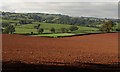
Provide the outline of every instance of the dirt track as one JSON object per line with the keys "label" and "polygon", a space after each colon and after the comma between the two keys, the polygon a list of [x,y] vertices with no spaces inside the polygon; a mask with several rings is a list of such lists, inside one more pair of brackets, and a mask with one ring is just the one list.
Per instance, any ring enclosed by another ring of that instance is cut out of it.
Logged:
{"label": "dirt track", "polygon": [[108,34],[96,34],[92,35],[78,36],[62,38],[51,38],[39,37],[35,37],[19,35],[11,35],[3,34],[3,54],[2,52],[3,57],[3,61],[21,61],[27,63],[36,63],[53,64],[70,63],[76,63],[80,62],[85,63],[95,63],[106,64],[110,64],[118,62],[118,34],[116,33],[110,33]]}

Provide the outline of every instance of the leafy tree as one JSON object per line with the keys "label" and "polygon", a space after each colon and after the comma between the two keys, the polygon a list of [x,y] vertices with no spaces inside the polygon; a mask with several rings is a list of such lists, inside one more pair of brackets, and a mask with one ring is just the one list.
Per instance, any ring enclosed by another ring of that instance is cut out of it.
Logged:
{"label": "leafy tree", "polygon": [[42,24],[38,24],[37,29],[39,29],[41,25]]}
{"label": "leafy tree", "polygon": [[43,28],[39,28],[38,30],[38,34],[42,34],[44,31],[44,29]]}
{"label": "leafy tree", "polygon": [[8,25],[10,26],[7,26],[4,32],[8,34],[11,33],[9,34],[13,34],[14,31],[15,33],[15,27],[12,25]]}
{"label": "leafy tree", "polygon": [[72,27],[71,25],[69,29],[71,30],[69,31],[74,31],[78,30],[78,27],[74,25]]}
{"label": "leafy tree", "polygon": [[41,24],[38,24],[38,28],[39,28]]}
{"label": "leafy tree", "polygon": [[69,30],[66,28],[61,28],[61,32],[63,33],[67,33]]}
{"label": "leafy tree", "polygon": [[38,26],[34,26],[35,29],[39,29],[41,24],[38,24]]}
{"label": "leafy tree", "polygon": [[32,20],[20,20],[19,23],[22,24],[31,24],[32,22]]}
{"label": "leafy tree", "polygon": [[114,23],[110,20],[106,22],[105,22],[100,29],[100,31],[109,33],[112,29],[112,28],[114,25]]}
{"label": "leafy tree", "polygon": [[51,28],[50,32],[51,31],[53,33],[55,33],[55,28]]}
{"label": "leafy tree", "polygon": [[2,22],[2,27],[6,27],[10,25],[10,23],[8,22]]}
{"label": "leafy tree", "polygon": [[32,35],[35,33],[31,32],[31,36]]}
{"label": "leafy tree", "polygon": [[116,29],[116,31],[120,32],[120,29]]}
{"label": "leafy tree", "polygon": [[[41,17],[37,15],[32,15],[31,18],[35,20],[33,21],[41,21]],[[30,16],[29,15],[29,17],[30,17]]]}
{"label": "leafy tree", "polygon": [[15,28],[17,25],[17,23],[15,23]]}
{"label": "leafy tree", "polygon": [[38,29],[38,26],[34,26],[34,29]]}

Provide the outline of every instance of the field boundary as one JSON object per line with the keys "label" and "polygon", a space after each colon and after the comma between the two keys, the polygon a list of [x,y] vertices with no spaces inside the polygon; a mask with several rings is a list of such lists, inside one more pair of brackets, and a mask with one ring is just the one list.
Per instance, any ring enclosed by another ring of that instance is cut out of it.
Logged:
{"label": "field boundary", "polygon": [[[41,37],[54,38],[61,38],[68,37],[81,36],[91,35],[96,34],[110,34],[108,33],[86,33],[84,34],[78,34],[66,36],[56,36],[58,37],[50,36],[35,36],[37,37]],[[17,34],[20,35],[31,36],[31,34],[27,33],[29,34]],[[112,33],[120,33],[118,32],[109,32]],[[36,35],[36,34],[35,33],[35,35]]]}

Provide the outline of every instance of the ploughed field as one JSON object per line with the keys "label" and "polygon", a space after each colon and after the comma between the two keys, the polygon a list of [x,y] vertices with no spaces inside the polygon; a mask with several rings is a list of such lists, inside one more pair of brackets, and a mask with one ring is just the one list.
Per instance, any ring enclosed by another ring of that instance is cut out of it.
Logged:
{"label": "ploughed field", "polygon": [[113,64],[118,62],[118,33],[109,33],[107,34],[96,34],[80,36],[67,37],[61,38],[53,38],[29,36],[19,35],[7,34],[3,34],[2,46],[3,47],[2,56],[4,62],[7,61],[20,61],[25,63],[34,64],[46,64],[50,65],[55,64],[55,65],[68,64],[87,63],[91,63],[104,64]]}

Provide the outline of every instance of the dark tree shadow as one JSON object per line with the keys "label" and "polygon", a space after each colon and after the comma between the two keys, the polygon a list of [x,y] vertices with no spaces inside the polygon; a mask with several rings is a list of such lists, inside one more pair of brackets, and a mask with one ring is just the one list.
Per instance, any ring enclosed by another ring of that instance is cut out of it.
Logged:
{"label": "dark tree shadow", "polygon": [[54,65],[50,65],[36,64],[26,64],[19,61],[14,61],[16,62],[3,62],[2,67],[2,72],[120,72],[120,67],[119,69],[118,64],[110,65],[96,64],[89,63],[85,63],[85,65],[88,65],[88,67],[74,66],[76,65],[71,66],[73,65],[66,65],[60,66]]}

